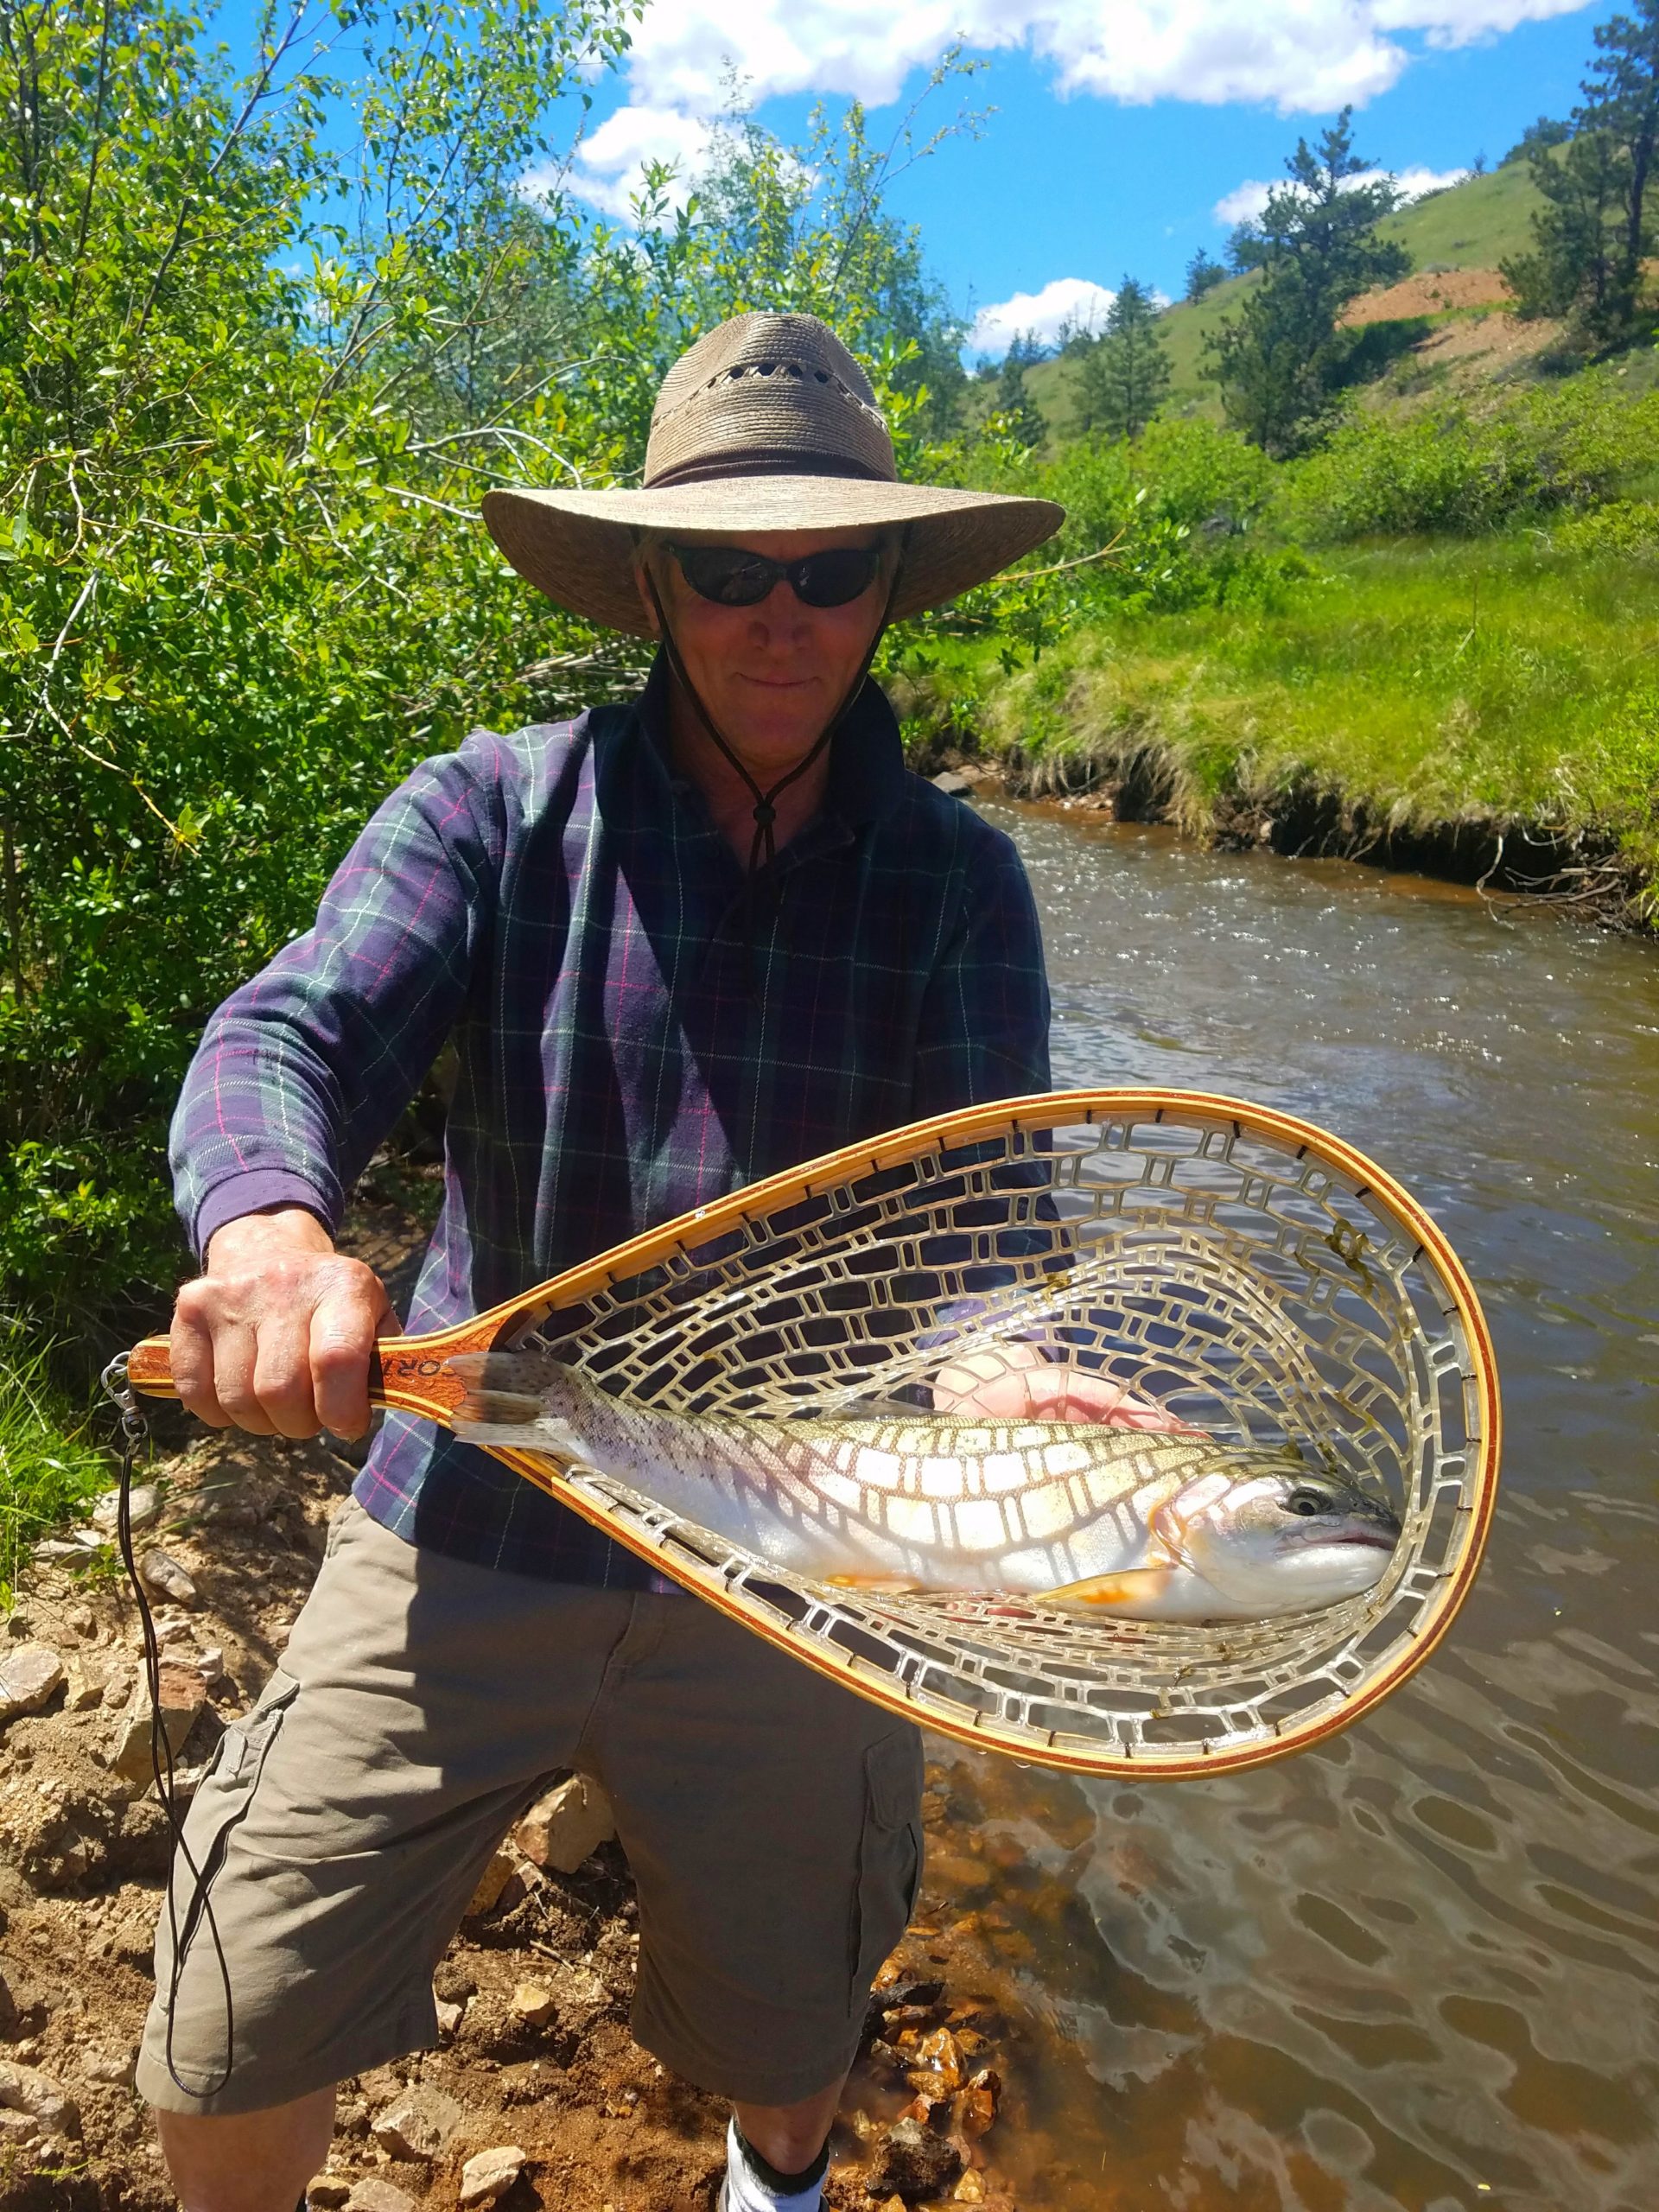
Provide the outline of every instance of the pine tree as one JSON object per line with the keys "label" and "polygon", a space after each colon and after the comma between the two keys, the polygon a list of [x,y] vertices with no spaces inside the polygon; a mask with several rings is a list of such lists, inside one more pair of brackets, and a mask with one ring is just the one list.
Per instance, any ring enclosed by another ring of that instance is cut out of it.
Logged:
{"label": "pine tree", "polygon": [[1172,370],[1157,324],[1160,310],[1151,289],[1126,274],[1108,311],[1100,340],[1082,357],[1077,383],[1077,410],[1080,428],[1102,431],[1110,436],[1136,437],[1155,412],[1167,390]]}
{"label": "pine tree", "polygon": [[1557,154],[1541,135],[1527,134],[1531,175],[1546,203],[1535,217],[1533,251],[1503,265],[1522,313],[1565,315],[1585,337],[1603,344],[1627,343],[1653,327],[1654,311],[1643,297],[1644,265],[1659,233],[1659,0],[1636,0],[1634,14],[1616,16],[1593,30],[1598,55],[1584,84],[1585,103],[1574,111],[1573,135]]}
{"label": "pine tree", "polygon": [[1016,333],[999,371],[993,407],[1006,419],[1009,434],[1020,443],[1033,448],[1042,446],[1047,435],[1045,419],[1031,396],[1026,380],[1027,369],[1045,359],[1045,350],[1032,333]]}
{"label": "pine tree", "polygon": [[1521,137],[1501,159],[1500,167],[1528,160],[1537,148],[1548,149],[1565,143],[1573,135],[1572,125],[1567,122],[1541,115],[1534,123],[1527,127]]}
{"label": "pine tree", "polygon": [[1186,266],[1185,299],[1190,302],[1199,301],[1227,277],[1227,269],[1200,247]]}
{"label": "pine tree", "polygon": [[1377,236],[1377,226],[1399,203],[1399,191],[1387,178],[1358,181],[1374,165],[1354,152],[1350,107],[1312,149],[1303,139],[1286,163],[1289,181],[1274,188],[1258,220],[1236,232],[1229,249],[1237,268],[1260,270],[1261,280],[1246,292],[1238,312],[1205,343],[1210,358],[1205,372],[1219,385],[1227,417],[1253,442],[1277,457],[1294,452],[1315,433],[1344,380],[1360,334],[1338,325],[1343,308],[1358,294],[1404,276],[1412,265],[1404,247]]}

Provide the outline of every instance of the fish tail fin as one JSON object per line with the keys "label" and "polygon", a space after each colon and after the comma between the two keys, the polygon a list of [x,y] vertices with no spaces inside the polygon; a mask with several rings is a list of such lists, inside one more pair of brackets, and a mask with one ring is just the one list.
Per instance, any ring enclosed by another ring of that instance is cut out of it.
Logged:
{"label": "fish tail fin", "polygon": [[549,1389],[569,1378],[573,1370],[545,1351],[532,1349],[521,1351],[496,1350],[454,1354],[444,1362],[444,1371],[468,1386],[492,1392],[540,1397]]}
{"label": "fish tail fin", "polygon": [[544,1409],[540,1396],[472,1386],[454,1408],[453,1419],[455,1425],[527,1426],[541,1420]]}

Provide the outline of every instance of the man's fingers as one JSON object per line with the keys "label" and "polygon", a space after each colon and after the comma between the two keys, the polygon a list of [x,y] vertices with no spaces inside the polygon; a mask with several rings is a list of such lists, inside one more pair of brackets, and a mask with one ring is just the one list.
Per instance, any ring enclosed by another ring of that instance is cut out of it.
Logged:
{"label": "man's fingers", "polygon": [[1059,1409],[1061,1418],[1153,1433],[1183,1430],[1188,1425],[1156,1402],[1136,1394],[1108,1377],[1084,1370],[1061,1368],[1052,1370],[1062,1378],[1063,1398]]}
{"label": "man's fingers", "polygon": [[309,1358],[312,1393],[317,1418],[324,1427],[344,1439],[359,1437],[369,1427],[368,1375],[371,1353],[378,1333],[390,1323],[392,1331],[396,1326],[383,1287],[365,1268],[358,1280],[349,1281],[318,1306],[312,1317],[309,1337]]}
{"label": "man's fingers", "polygon": [[259,1326],[248,1397],[239,1398],[234,1413],[238,1425],[254,1433],[273,1433],[295,1440],[315,1435],[321,1424],[314,1401],[309,1353],[309,1314],[302,1308],[266,1318]]}
{"label": "man's fingers", "polygon": [[179,1294],[169,1332],[169,1366],[180,1401],[199,1419],[218,1428],[232,1425],[232,1415],[223,1408],[214,1387],[215,1363],[213,1338],[202,1309],[205,1301],[197,1294],[203,1287],[194,1283],[184,1286]]}

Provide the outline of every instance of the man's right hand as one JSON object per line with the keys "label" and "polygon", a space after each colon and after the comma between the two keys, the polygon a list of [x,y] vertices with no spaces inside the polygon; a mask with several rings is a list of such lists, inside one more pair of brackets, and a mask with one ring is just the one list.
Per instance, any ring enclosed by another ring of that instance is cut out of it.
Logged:
{"label": "man's right hand", "polygon": [[214,1427],[235,1426],[253,1433],[305,1438],[325,1427],[345,1439],[362,1435],[369,1426],[368,1378],[370,1355],[377,1336],[398,1333],[398,1325],[382,1283],[368,1266],[337,1254],[327,1229],[303,1208],[282,1208],[229,1221],[209,1240],[203,1275],[181,1287],[170,1332],[170,1366],[179,1397],[191,1412]]}

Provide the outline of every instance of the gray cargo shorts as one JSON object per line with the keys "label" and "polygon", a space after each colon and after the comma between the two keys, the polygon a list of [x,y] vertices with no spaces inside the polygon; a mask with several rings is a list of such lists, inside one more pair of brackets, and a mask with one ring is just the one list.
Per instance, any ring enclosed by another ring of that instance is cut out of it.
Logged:
{"label": "gray cargo shorts", "polygon": [[[691,1599],[566,1586],[476,1567],[410,1546],[350,1504],[337,1516],[318,1580],[257,1708],[228,1728],[188,1814],[187,1840],[205,1872],[230,1974],[235,2032],[227,2053],[223,1984],[206,1927],[188,1942],[173,2018],[172,2079],[164,2056],[171,1961],[165,1910],[156,1944],[156,1986],[136,2082],[151,2105],[189,2113],[236,2113],[281,2104],[437,2041],[431,1976],[496,1846],[551,1769],[575,1768],[604,1785],[638,1885],[640,1943],[632,2027],[640,2044],[691,2083],[743,2102],[791,2104],[836,2081],[855,2055],[871,1979],[907,1923],[921,1872],[919,1734]],[[172,1878],[181,1926],[194,1883],[181,1864]]]}

